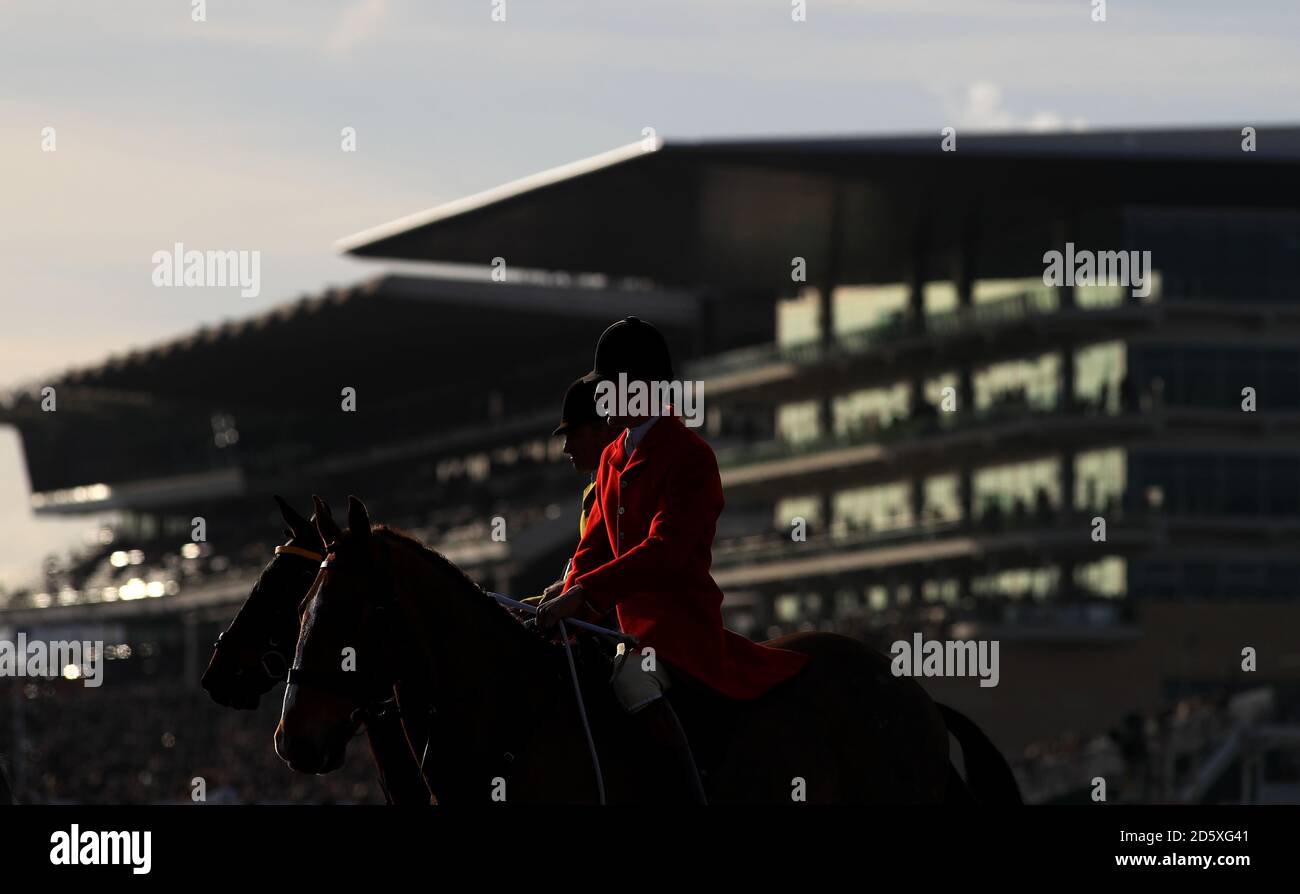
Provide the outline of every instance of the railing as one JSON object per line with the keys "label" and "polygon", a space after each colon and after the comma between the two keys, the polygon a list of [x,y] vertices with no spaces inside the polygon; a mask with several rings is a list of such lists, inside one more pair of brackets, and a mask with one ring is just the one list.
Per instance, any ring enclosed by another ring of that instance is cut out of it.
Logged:
{"label": "railing", "polygon": [[964,526],[961,522],[945,521],[885,530],[855,531],[844,534],[821,533],[815,534],[805,541],[792,541],[789,533],[776,531],[720,542],[714,552],[714,565],[738,564],[761,556],[763,561],[774,560],[796,553],[802,556],[812,555],[861,547],[928,539],[959,532]]}
{"label": "railing", "polygon": [[[854,530],[844,533],[836,533],[823,530],[810,534],[806,541],[793,541],[789,532],[778,530],[718,541],[713,552],[715,567],[728,567],[746,562],[778,561],[796,554],[802,557],[861,548],[920,542],[953,535],[990,536],[1007,533],[1064,531],[1073,526],[1084,530],[1092,517],[1103,510],[1098,508],[1079,508],[1065,511],[1053,506],[1049,514],[1027,506],[1027,511],[1022,517],[1013,514],[981,515],[972,520],[943,520],[886,529]],[[1137,507],[1123,508],[1114,502],[1105,512],[1110,520],[1121,518],[1134,525],[1148,525],[1160,516],[1153,510]]]}
{"label": "railing", "polygon": [[1124,598],[1081,595],[1077,589],[1074,598],[1066,598],[1058,586],[1041,595],[1010,598],[1005,593],[977,596],[974,605],[964,608],[954,616],[954,621],[959,621],[1012,625],[1029,630],[1036,628],[1104,629],[1135,623],[1134,603]]}
{"label": "railing", "polygon": [[[886,445],[927,435],[978,430],[984,427],[1030,418],[1048,418],[1062,413],[1081,418],[1087,414],[1087,407],[1066,409],[1059,406],[1045,406],[1026,402],[1000,404],[970,413],[943,413],[933,416],[902,419],[880,427],[864,426],[845,433],[799,441],[770,440],[753,445],[740,446],[717,450],[719,468],[731,468],[760,462],[815,454],[833,450],[877,444]],[[1105,413],[1108,418],[1139,417],[1136,413]],[[1150,413],[1139,418],[1150,419]]]}
{"label": "railing", "polygon": [[741,348],[695,362],[687,370],[691,378],[705,378],[724,375],[780,362],[811,365],[841,356],[859,355],[881,346],[895,344],[901,336],[923,333],[950,336],[975,328],[1009,324],[1037,315],[1051,314],[1059,310],[1059,300],[1054,291],[1034,290],[991,301],[925,316],[924,328],[914,327],[908,315],[898,312],[872,325],[840,334],[827,344],[815,339],[783,345],[772,343]]}

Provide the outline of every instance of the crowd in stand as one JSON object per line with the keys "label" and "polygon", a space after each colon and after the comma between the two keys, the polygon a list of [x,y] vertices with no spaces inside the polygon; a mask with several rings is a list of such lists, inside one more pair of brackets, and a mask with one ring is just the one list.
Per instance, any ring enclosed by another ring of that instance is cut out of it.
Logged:
{"label": "crowd in stand", "polygon": [[8,679],[0,687],[0,750],[5,752],[15,796],[20,803],[87,804],[191,803],[200,778],[207,803],[383,803],[384,798],[364,736],[352,740],[344,767],[321,777],[294,772],[273,753],[272,738],[280,708],[279,691],[266,695],[257,711],[235,711],[215,705],[200,688],[146,680],[90,689],[67,681]]}

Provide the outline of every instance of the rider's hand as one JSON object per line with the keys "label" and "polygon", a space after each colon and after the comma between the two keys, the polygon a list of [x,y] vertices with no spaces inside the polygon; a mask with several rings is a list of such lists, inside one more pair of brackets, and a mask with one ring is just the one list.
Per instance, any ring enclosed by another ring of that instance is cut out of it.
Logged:
{"label": "rider's hand", "polygon": [[[521,622],[530,620],[534,616],[535,612],[519,607],[507,606],[507,611],[514,617]],[[535,609],[540,603],[542,596],[532,596],[521,599],[520,602]]]}
{"label": "rider's hand", "polygon": [[580,613],[585,608],[585,595],[580,585],[574,587],[551,599],[545,599],[539,608],[537,618],[538,628],[544,632],[548,632],[562,619],[572,617]]}
{"label": "rider's hand", "polygon": [[541,595],[540,601],[544,603],[561,595],[564,589],[564,580],[559,580],[546,588]]}

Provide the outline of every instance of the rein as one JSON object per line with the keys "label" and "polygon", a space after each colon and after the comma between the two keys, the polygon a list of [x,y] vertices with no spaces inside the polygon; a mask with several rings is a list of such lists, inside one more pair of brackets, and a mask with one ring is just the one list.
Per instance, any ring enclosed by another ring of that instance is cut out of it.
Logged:
{"label": "rein", "polygon": [[[294,666],[288,670],[287,683],[322,689],[355,698],[361,706],[353,711],[352,720],[359,723],[372,719],[382,719],[392,716],[400,716],[393,689],[400,681],[400,675],[390,662],[381,657],[382,670],[377,674],[364,672],[359,673],[342,669],[316,670]],[[374,611],[381,630],[379,637],[372,637],[375,655],[387,656],[387,650],[382,648],[382,642],[394,633],[389,614],[398,610],[390,570],[385,566],[381,573],[381,583],[374,598]],[[319,569],[329,569],[334,562],[332,552],[319,563]]]}
{"label": "rein", "polygon": [[[566,619],[560,619],[557,624],[565,652],[576,702],[593,765],[598,795],[598,803],[605,807],[606,801],[603,773],[592,734],[566,626]],[[574,626],[597,634],[611,637],[618,640],[621,648],[628,640],[635,643],[636,639],[620,632],[575,619],[568,619]],[[488,591],[487,595],[496,600],[500,604],[536,615],[538,611],[538,607],[514,600],[502,594]]]}
{"label": "rein", "polygon": [[[383,670],[378,674],[365,675],[341,669],[316,670],[293,666],[288,670],[287,683],[321,689],[347,696],[360,705],[351,715],[354,723],[401,718],[402,712],[394,690],[401,683],[400,674],[388,661],[381,659]],[[558,626],[569,669],[575,699],[594,770],[599,803],[603,806],[606,802],[604,779],[585,704],[569,638],[568,626],[619,642],[621,652],[629,645],[637,645],[637,638],[619,631],[571,618],[559,620]],[[385,656],[389,653],[382,644],[401,641],[391,615],[398,611],[395,588],[389,562],[376,563],[374,570],[379,579],[372,590],[379,631],[369,644],[377,655]],[[537,608],[499,593],[483,591],[500,605],[536,615]],[[419,769],[422,779],[434,730],[429,723],[424,745],[420,752]],[[329,569],[336,557],[332,551],[319,564],[320,569]],[[437,715],[437,710],[430,693],[429,715]],[[514,757],[507,753],[507,761]]]}
{"label": "rein", "polygon": [[[386,658],[389,652],[381,646],[386,639],[391,642],[395,633],[391,615],[398,611],[390,569],[385,562],[382,569],[376,569],[380,577],[380,585],[373,605],[379,630],[366,645],[373,648],[373,654],[380,656],[381,670],[377,673],[347,671],[342,669],[317,670],[294,666],[287,671],[286,684],[320,689],[349,697],[358,704],[349,717],[352,723],[373,728],[382,723],[400,723],[403,715],[395,690],[400,682],[400,674]],[[426,729],[426,740],[418,767],[420,776],[427,788],[424,767],[433,733],[431,722]],[[331,551],[324,559],[315,554],[320,569],[330,569],[334,557]],[[430,703],[429,715],[436,715],[436,706]],[[386,799],[391,803],[391,795],[385,790]]]}

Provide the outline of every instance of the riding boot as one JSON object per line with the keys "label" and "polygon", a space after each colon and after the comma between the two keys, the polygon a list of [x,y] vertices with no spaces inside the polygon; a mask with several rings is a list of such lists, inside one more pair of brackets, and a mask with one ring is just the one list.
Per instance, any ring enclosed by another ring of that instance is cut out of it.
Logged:
{"label": "riding boot", "polygon": [[631,716],[639,720],[640,727],[649,738],[655,750],[671,766],[673,781],[680,781],[680,799],[692,804],[706,804],[707,800],[696,764],[684,730],[674,710],[666,697],[659,697]]}

